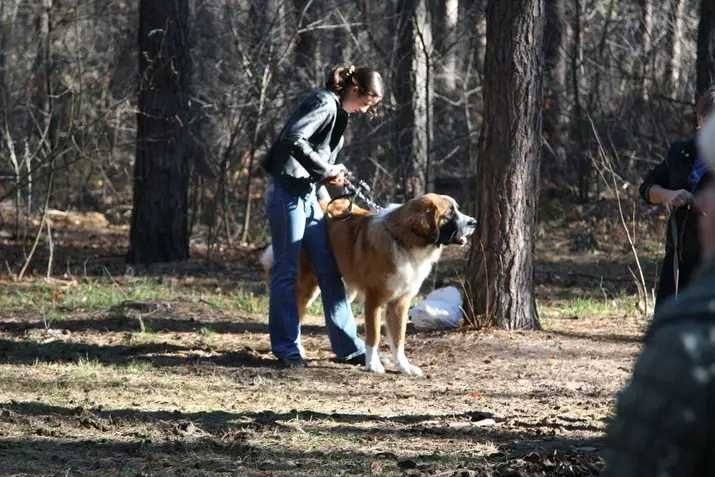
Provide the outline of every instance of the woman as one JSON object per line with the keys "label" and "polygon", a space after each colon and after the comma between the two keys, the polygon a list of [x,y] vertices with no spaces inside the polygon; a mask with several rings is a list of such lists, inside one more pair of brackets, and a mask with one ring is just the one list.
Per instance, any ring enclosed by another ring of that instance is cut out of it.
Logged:
{"label": "woman", "polygon": [[[699,157],[695,143],[695,138],[684,141],[676,142],[671,145],[665,160],[648,173],[640,188],[641,195],[648,203],[665,205],[671,213],[666,232],[666,251],[661,270],[656,300],[656,308],[663,304],[665,300],[687,286],[700,262],[701,249],[697,231],[698,213],[693,205],[694,196],[709,178],[708,169]],[[712,87],[697,100],[696,109],[698,130],[715,108],[715,87]]]}
{"label": "woman", "polygon": [[295,293],[300,251],[305,248],[319,282],[331,346],[339,361],[355,364],[364,364],[364,343],[356,336],[356,326],[334,258],[329,246],[323,213],[318,203],[317,190],[325,197],[323,185],[344,186],[346,169],[341,165],[336,165],[335,160],[343,144],[343,135],[350,113],[366,113],[383,99],[384,87],[381,76],[370,67],[334,67],[329,74],[325,89],[315,91],[306,97],[292,114],[264,160],[263,166],[271,178],[266,197],[266,208],[271,230],[274,259],[271,273],[269,313],[269,329],[272,351],[284,367],[306,367],[300,352],[300,330]]}

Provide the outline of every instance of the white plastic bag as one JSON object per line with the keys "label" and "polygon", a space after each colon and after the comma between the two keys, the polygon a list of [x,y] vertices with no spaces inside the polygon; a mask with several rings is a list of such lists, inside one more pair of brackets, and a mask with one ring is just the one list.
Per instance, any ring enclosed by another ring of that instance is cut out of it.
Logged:
{"label": "white plastic bag", "polygon": [[409,311],[409,315],[415,327],[419,329],[441,329],[454,328],[458,327],[463,317],[462,302],[461,292],[455,287],[451,286],[437,289],[428,294],[422,302],[416,305]]}

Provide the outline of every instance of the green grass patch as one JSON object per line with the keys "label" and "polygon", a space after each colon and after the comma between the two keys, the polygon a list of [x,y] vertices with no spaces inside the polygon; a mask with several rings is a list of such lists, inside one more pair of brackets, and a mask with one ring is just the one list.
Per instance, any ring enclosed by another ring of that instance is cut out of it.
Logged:
{"label": "green grass patch", "polygon": [[9,312],[18,313],[30,310],[36,310],[49,321],[61,320],[70,314],[80,312],[102,311],[110,308],[125,301],[164,301],[176,298],[179,294],[175,288],[159,280],[148,278],[138,278],[121,285],[109,280],[94,280],[83,282],[73,286],[58,287],[40,282],[27,286],[8,287],[0,296],[0,309]]}
{"label": "green grass patch", "polygon": [[545,312],[547,317],[560,318],[604,318],[611,317],[615,315],[632,314],[636,312],[636,306],[637,297],[630,295],[624,295],[612,298],[604,298],[580,297],[568,300],[561,300],[553,301],[546,306],[542,304],[541,309]]}
{"label": "green grass patch", "polygon": [[250,291],[240,289],[234,292],[228,293],[220,292],[208,295],[204,293],[194,295],[194,302],[199,302],[207,305],[216,311],[239,312],[251,314],[262,314],[266,312],[268,308],[268,294],[256,294]]}

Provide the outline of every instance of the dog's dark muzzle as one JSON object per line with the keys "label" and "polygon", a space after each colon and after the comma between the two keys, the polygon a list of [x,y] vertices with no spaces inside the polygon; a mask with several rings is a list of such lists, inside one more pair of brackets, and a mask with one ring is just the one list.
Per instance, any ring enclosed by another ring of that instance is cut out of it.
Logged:
{"label": "dog's dark muzzle", "polygon": [[454,244],[463,246],[467,244],[469,238],[475,231],[477,227],[477,223],[476,219],[461,213],[457,211],[456,215],[449,219],[440,229],[439,243],[442,245],[450,245]]}

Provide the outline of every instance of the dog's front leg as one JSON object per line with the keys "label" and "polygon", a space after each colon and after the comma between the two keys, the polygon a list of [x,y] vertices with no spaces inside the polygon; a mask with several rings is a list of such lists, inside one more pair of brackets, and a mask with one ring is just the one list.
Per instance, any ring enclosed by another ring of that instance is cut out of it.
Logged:
{"label": "dog's front leg", "polygon": [[378,304],[377,298],[367,293],[365,304],[366,347],[365,364],[366,370],[370,372],[384,373],[385,369],[380,359],[379,352],[379,347],[382,309]]}
{"label": "dog's front leg", "polygon": [[401,373],[412,376],[422,376],[423,372],[420,368],[411,364],[407,358],[405,352],[405,339],[409,305],[411,301],[411,296],[403,296],[387,305],[387,331],[396,366]]}

